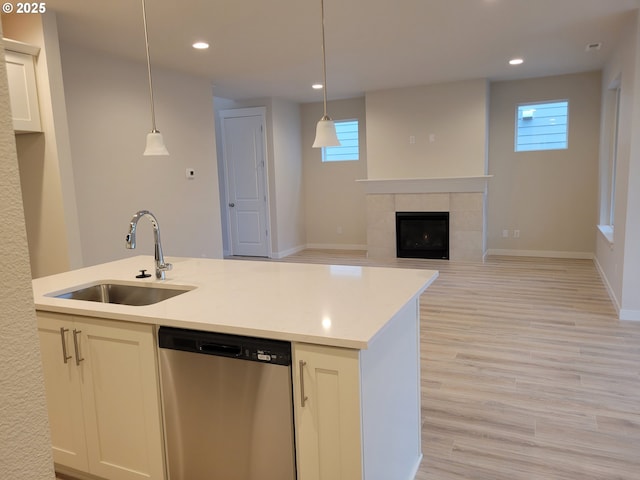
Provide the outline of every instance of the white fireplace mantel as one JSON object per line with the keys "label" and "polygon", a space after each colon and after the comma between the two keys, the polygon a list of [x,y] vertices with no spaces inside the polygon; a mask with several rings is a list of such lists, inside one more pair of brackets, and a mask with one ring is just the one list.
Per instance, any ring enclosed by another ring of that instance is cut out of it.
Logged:
{"label": "white fireplace mantel", "polygon": [[388,179],[367,179],[355,180],[364,187],[366,194],[403,194],[426,193],[466,193],[475,192],[486,193],[488,179],[493,178],[492,174],[482,176],[453,177],[431,178]]}

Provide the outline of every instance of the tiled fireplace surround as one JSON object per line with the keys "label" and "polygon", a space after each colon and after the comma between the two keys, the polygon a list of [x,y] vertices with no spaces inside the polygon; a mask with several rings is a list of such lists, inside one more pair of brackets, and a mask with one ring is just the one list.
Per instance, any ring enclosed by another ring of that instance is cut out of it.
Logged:
{"label": "tiled fireplace surround", "polygon": [[486,223],[485,214],[487,181],[489,176],[466,177],[415,179],[361,180],[366,192],[367,216],[367,237],[368,257],[373,258],[392,258],[396,256],[395,212],[450,212],[450,260],[482,261],[486,248]]}

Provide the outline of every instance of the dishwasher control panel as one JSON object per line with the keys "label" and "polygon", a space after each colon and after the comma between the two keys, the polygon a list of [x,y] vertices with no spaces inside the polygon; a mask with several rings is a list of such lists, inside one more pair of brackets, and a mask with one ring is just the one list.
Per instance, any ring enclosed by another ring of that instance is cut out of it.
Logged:
{"label": "dishwasher control panel", "polygon": [[160,348],[170,349],[202,354],[219,356],[279,365],[291,366],[291,346],[290,342],[252,337],[207,332],[169,327],[160,327],[158,334],[158,343]]}

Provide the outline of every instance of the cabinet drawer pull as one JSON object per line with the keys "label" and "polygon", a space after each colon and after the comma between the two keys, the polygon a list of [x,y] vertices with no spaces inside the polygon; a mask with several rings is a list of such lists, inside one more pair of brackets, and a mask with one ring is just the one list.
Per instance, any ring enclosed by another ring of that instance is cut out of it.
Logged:
{"label": "cabinet drawer pull", "polygon": [[308,399],[309,398],[305,395],[304,382],[304,367],[305,367],[307,363],[305,361],[301,360],[299,362],[299,369],[300,385],[301,403],[301,407],[305,407],[305,404]]}
{"label": "cabinet drawer pull", "polygon": [[73,332],[74,345],[75,353],[75,357],[76,365],[79,366],[81,361],[85,361],[83,360],[85,359],[80,357],[78,334],[82,333],[80,332],[82,331],[74,329]]}
{"label": "cabinet drawer pull", "polygon": [[69,359],[73,358],[71,357],[73,356],[67,355],[67,350],[65,333],[69,331],[69,330],[61,326],[60,331],[62,346],[63,360],[65,364],[67,364]]}

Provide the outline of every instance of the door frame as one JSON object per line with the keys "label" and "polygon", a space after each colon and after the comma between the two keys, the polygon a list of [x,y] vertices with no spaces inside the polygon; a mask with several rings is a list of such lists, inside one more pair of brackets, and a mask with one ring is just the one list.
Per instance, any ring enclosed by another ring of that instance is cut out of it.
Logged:
{"label": "door frame", "polygon": [[226,237],[228,248],[228,254],[234,256],[231,223],[229,212],[229,174],[227,166],[227,155],[225,145],[225,128],[224,119],[231,118],[257,116],[261,116],[262,130],[263,150],[264,166],[263,185],[266,198],[266,206],[265,210],[267,230],[267,258],[272,258],[273,255],[271,215],[270,216],[271,205],[269,183],[269,162],[267,140],[266,107],[255,107],[231,109],[224,109],[219,111],[221,142],[222,161],[225,193],[224,191],[225,202],[223,206],[222,217],[226,227]]}

